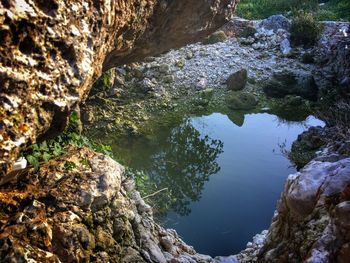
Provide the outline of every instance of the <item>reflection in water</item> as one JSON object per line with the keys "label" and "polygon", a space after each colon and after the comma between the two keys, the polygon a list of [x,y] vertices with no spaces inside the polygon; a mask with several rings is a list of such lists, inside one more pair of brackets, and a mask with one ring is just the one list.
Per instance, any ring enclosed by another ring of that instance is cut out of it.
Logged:
{"label": "reflection in water", "polygon": [[[219,140],[211,140],[208,135],[203,136],[194,128],[190,120],[186,121],[171,131],[169,136],[165,141],[159,144],[158,152],[151,156],[153,165],[146,171],[159,188],[169,188],[168,197],[171,201],[170,207],[179,214],[184,215],[191,213],[188,207],[191,201],[199,201],[205,181],[208,181],[210,176],[216,173],[221,169],[216,161],[219,154],[222,153],[223,143]],[[165,200],[161,200],[160,204]]]}
{"label": "reflection in water", "polygon": [[210,176],[219,172],[220,168],[216,160],[223,151],[223,142],[219,140],[213,140],[207,135],[202,135],[193,125],[190,119],[181,120],[180,125],[177,121],[166,125],[162,125],[156,129],[154,136],[150,135],[146,137],[123,140],[117,140],[118,145],[113,144],[113,150],[116,157],[128,166],[137,170],[141,170],[149,176],[150,180],[155,187],[154,191],[166,188],[169,190],[157,194],[152,200],[157,216],[165,215],[170,209],[181,215],[186,215],[191,212],[189,204],[200,199],[205,182],[208,181]]}

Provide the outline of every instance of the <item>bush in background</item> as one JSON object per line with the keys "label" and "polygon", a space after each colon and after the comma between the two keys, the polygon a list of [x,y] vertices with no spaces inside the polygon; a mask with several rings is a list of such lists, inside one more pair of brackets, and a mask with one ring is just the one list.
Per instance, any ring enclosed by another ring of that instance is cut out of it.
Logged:
{"label": "bush in background", "polygon": [[283,14],[285,15],[293,10],[316,10],[318,6],[318,0],[241,0],[237,8],[236,13],[239,16],[248,19],[263,19],[276,14]]}
{"label": "bush in background", "polygon": [[248,19],[263,19],[268,17],[272,15],[279,14],[287,15],[291,14],[295,11],[301,10],[310,12],[314,13],[316,17],[320,20],[341,20],[350,21],[350,0],[281,0],[241,0],[237,8],[236,12],[237,16],[242,17]]}
{"label": "bush in background", "polygon": [[290,31],[291,35],[291,41],[293,45],[298,45],[311,46],[315,44],[318,40],[321,34],[322,30],[322,26],[318,22],[314,15],[310,13],[302,11],[298,11],[294,16],[292,20]]}

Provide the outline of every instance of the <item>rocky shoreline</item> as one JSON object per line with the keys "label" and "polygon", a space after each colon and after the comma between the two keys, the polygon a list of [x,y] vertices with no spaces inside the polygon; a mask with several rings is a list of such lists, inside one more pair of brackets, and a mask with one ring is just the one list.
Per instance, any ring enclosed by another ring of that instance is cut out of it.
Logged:
{"label": "rocky shoreline", "polygon": [[[166,98],[168,104],[172,105],[174,99],[191,97],[207,92],[222,92],[226,98],[230,92],[227,80],[233,75],[243,69],[247,69],[247,79],[243,86],[243,93],[253,94],[259,102],[252,109],[268,109],[270,105],[264,96],[283,97],[282,105],[294,104],[298,107],[313,104],[313,100],[321,101],[334,91],[334,87],[339,87],[340,94],[346,94],[346,83],[349,72],[349,65],[344,60],[349,51],[343,50],[345,42],[349,40],[345,32],[349,32],[349,23],[324,22],[324,33],[316,47],[308,48],[288,48],[288,24],[272,22],[276,29],[266,29],[262,24],[268,25],[270,21],[251,21],[236,19],[222,29],[231,37],[224,41],[209,45],[193,44],[158,57],[148,58],[146,62],[117,69],[118,76],[105,93],[107,98],[122,97],[124,90],[133,90],[146,100],[154,98]],[[340,139],[338,128],[327,127],[323,128],[313,128],[301,135],[294,144],[290,156],[301,170],[297,173],[289,176],[275,214],[270,228],[257,235],[247,245],[247,249],[236,255],[225,259],[221,258],[222,262],[336,262],[345,262],[348,256],[349,232],[346,221],[349,217],[347,195],[349,180],[349,154],[347,124],[345,123],[345,134]],[[281,76],[289,71],[288,78],[294,74],[295,84],[286,84]],[[268,91],[266,87],[270,82],[273,89],[277,86],[285,89]],[[241,37],[240,34],[246,34],[247,26],[253,33],[249,36]],[[173,110],[175,106],[170,106],[168,110]],[[202,107],[209,107],[204,103]]]}

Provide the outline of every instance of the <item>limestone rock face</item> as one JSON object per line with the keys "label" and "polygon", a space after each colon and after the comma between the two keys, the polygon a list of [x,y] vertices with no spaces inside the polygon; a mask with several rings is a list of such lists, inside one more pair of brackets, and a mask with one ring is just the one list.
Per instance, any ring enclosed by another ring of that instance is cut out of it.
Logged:
{"label": "limestone rock face", "polygon": [[349,75],[350,77],[350,49],[348,48],[350,44],[350,22],[331,22],[323,22],[324,31],[315,50],[315,61],[321,68],[323,86],[325,91],[334,89],[334,87],[339,87],[341,94],[344,95],[349,96],[350,86]]}
{"label": "limestone rock face", "polygon": [[63,130],[66,125],[67,117],[74,107],[84,100],[94,80],[105,70],[114,66],[142,59],[147,56],[161,53],[171,48],[175,48],[200,39],[211,33],[224,24],[236,5],[236,0],[181,0],[169,1],[161,0],[81,1],[50,0],[46,1],[28,0],[17,0],[13,1],[1,1],[0,8],[0,173],[5,174],[9,172],[21,149],[41,138],[54,135]]}
{"label": "limestone rock face", "polygon": [[[0,216],[1,220],[0,229],[0,254],[1,262],[134,262],[212,262],[211,257],[198,254],[181,240],[174,230],[165,230],[154,222],[151,207],[144,202],[140,195],[134,188],[133,181],[123,177],[124,168],[109,157],[84,148],[79,150],[72,147],[67,149],[68,153],[41,166],[40,171],[26,170],[20,176],[20,183],[11,183],[0,187]],[[70,163],[69,168],[65,165],[66,161]]]}
{"label": "limestone rock face", "polygon": [[298,173],[289,176],[280,200],[277,207],[277,212],[270,227],[264,246],[260,251],[259,262],[348,262],[350,237],[349,216],[350,207],[349,203],[350,165],[350,158],[346,158],[335,162],[323,161],[312,161]]}

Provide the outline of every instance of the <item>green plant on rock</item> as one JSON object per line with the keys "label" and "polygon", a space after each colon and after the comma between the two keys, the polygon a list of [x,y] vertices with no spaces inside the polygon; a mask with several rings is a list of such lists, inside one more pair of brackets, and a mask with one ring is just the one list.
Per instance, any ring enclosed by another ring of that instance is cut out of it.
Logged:
{"label": "green plant on rock", "polygon": [[90,92],[90,96],[97,94],[97,93],[106,91],[110,88],[113,83],[114,78],[115,74],[115,69],[110,69],[102,74],[94,83]]}
{"label": "green plant on rock", "polygon": [[322,27],[312,13],[302,11],[298,11],[296,15],[293,17],[290,30],[292,44],[297,45],[311,46],[315,44],[318,40],[322,32]]}
{"label": "green plant on rock", "polygon": [[62,145],[59,141],[52,140],[48,141],[45,141],[41,143],[32,145],[31,148],[30,153],[25,156],[29,164],[33,166],[35,170],[38,170],[41,161],[48,162],[52,157],[56,157],[60,155],[64,152],[63,149]]}
{"label": "green plant on rock", "polygon": [[[65,148],[69,145],[72,145],[78,148],[87,147],[95,151],[100,152],[106,155],[112,156],[112,150],[110,146],[94,142],[82,135],[80,133],[78,129],[79,115],[75,112],[73,112],[70,117],[70,121],[68,126],[64,133],[54,139],[45,141],[32,145],[29,149],[24,155],[27,160],[29,164],[33,166],[35,170],[38,170],[41,162],[48,162],[52,158],[57,157],[61,155],[65,152]],[[70,169],[75,168],[65,162],[65,168]],[[82,160],[82,164],[88,166],[89,164],[87,160]]]}

